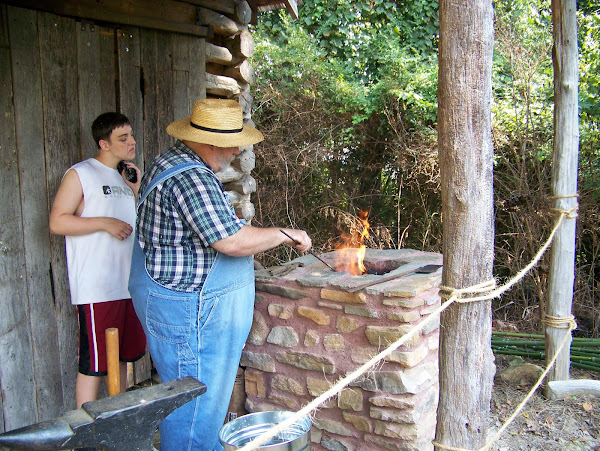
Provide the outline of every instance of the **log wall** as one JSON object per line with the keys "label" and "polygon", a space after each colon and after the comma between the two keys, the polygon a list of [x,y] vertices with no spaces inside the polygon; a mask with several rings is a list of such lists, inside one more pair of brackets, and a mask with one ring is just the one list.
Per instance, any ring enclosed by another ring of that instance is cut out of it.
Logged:
{"label": "log wall", "polygon": [[[254,80],[254,72],[248,60],[254,53],[254,40],[247,28],[253,13],[247,1],[239,1],[229,11],[218,11],[203,7],[198,8],[200,24],[211,27],[213,34],[206,40],[206,93],[208,97],[235,99],[242,105],[245,123],[254,125],[251,118],[252,98],[250,87]],[[234,159],[229,167],[223,168],[218,176],[228,192],[238,216],[250,222],[256,211],[250,199],[251,194],[256,191],[256,182],[251,174],[255,161],[253,146],[241,147],[242,153]]]}

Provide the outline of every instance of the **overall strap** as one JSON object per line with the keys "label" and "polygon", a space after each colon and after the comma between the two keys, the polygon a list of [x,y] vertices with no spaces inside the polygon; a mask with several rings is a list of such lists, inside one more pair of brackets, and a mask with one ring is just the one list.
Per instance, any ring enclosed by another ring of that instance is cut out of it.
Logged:
{"label": "overall strap", "polygon": [[205,166],[200,163],[196,162],[189,162],[187,163],[181,163],[161,172],[153,179],[144,192],[138,201],[137,207],[138,209],[153,189],[161,183],[175,175],[185,171],[193,167],[196,167],[207,172],[210,172]]}

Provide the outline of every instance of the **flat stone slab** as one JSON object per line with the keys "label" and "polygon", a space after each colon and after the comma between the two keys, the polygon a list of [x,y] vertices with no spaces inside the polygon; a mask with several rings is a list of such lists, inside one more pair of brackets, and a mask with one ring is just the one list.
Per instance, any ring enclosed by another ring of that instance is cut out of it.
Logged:
{"label": "flat stone slab", "polygon": [[[368,270],[380,272],[382,274],[371,274],[355,275],[342,271],[334,271],[329,268],[313,255],[305,255],[280,266],[255,271],[257,282],[265,282],[284,283],[288,281],[293,281],[304,287],[322,288],[331,286],[343,290],[348,290],[357,288],[364,284],[375,283],[364,290],[368,294],[377,295],[383,293],[388,297],[411,297],[440,284],[441,278],[441,267],[432,273],[422,274],[411,272],[430,264],[442,265],[442,258],[440,254],[409,249],[366,249],[364,263]],[[336,267],[336,262],[348,255],[348,249],[332,251],[318,256],[331,265]],[[399,277],[390,281],[383,280],[395,275]],[[377,284],[378,279],[383,281]]]}

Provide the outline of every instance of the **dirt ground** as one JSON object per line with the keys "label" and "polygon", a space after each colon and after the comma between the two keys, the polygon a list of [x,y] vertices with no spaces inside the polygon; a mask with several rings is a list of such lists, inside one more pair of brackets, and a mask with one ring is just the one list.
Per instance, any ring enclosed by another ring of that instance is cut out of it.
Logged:
{"label": "dirt ground", "polygon": [[[583,450],[600,450],[600,397],[588,396],[571,397],[564,400],[548,400],[542,396],[541,386],[508,428],[492,446],[491,451]],[[516,386],[503,382],[499,375],[508,367],[511,357],[507,356],[496,356],[497,369],[492,397],[489,436],[494,436],[527,395],[532,386]],[[571,368],[571,379],[600,379],[600,373]],[[529,360],[525,362],[543,366],[543,361]]]}

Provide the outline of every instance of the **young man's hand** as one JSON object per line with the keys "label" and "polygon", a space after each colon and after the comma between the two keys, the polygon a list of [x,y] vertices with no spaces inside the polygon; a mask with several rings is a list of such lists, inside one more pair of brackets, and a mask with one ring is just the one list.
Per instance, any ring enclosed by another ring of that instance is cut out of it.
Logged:
{"label": "young man's hand", "polygon": [[125,170],[121,174],[124,181],[132,190],[137,200],[137,198],[140,184],[142,175],[140,169],[136,165],[129,161],[123,161],[127,167],[135,169],[137,177],[135,183],[130,182],[125,176]]}
{"label": "young man's hand", "polygon": [[105,231],[114,237],[120,240],[126,239],[133,231],[132,226],[125,222],[115,218],[107,217],[100,217],[96,219],[98,219],[102,224]]}

